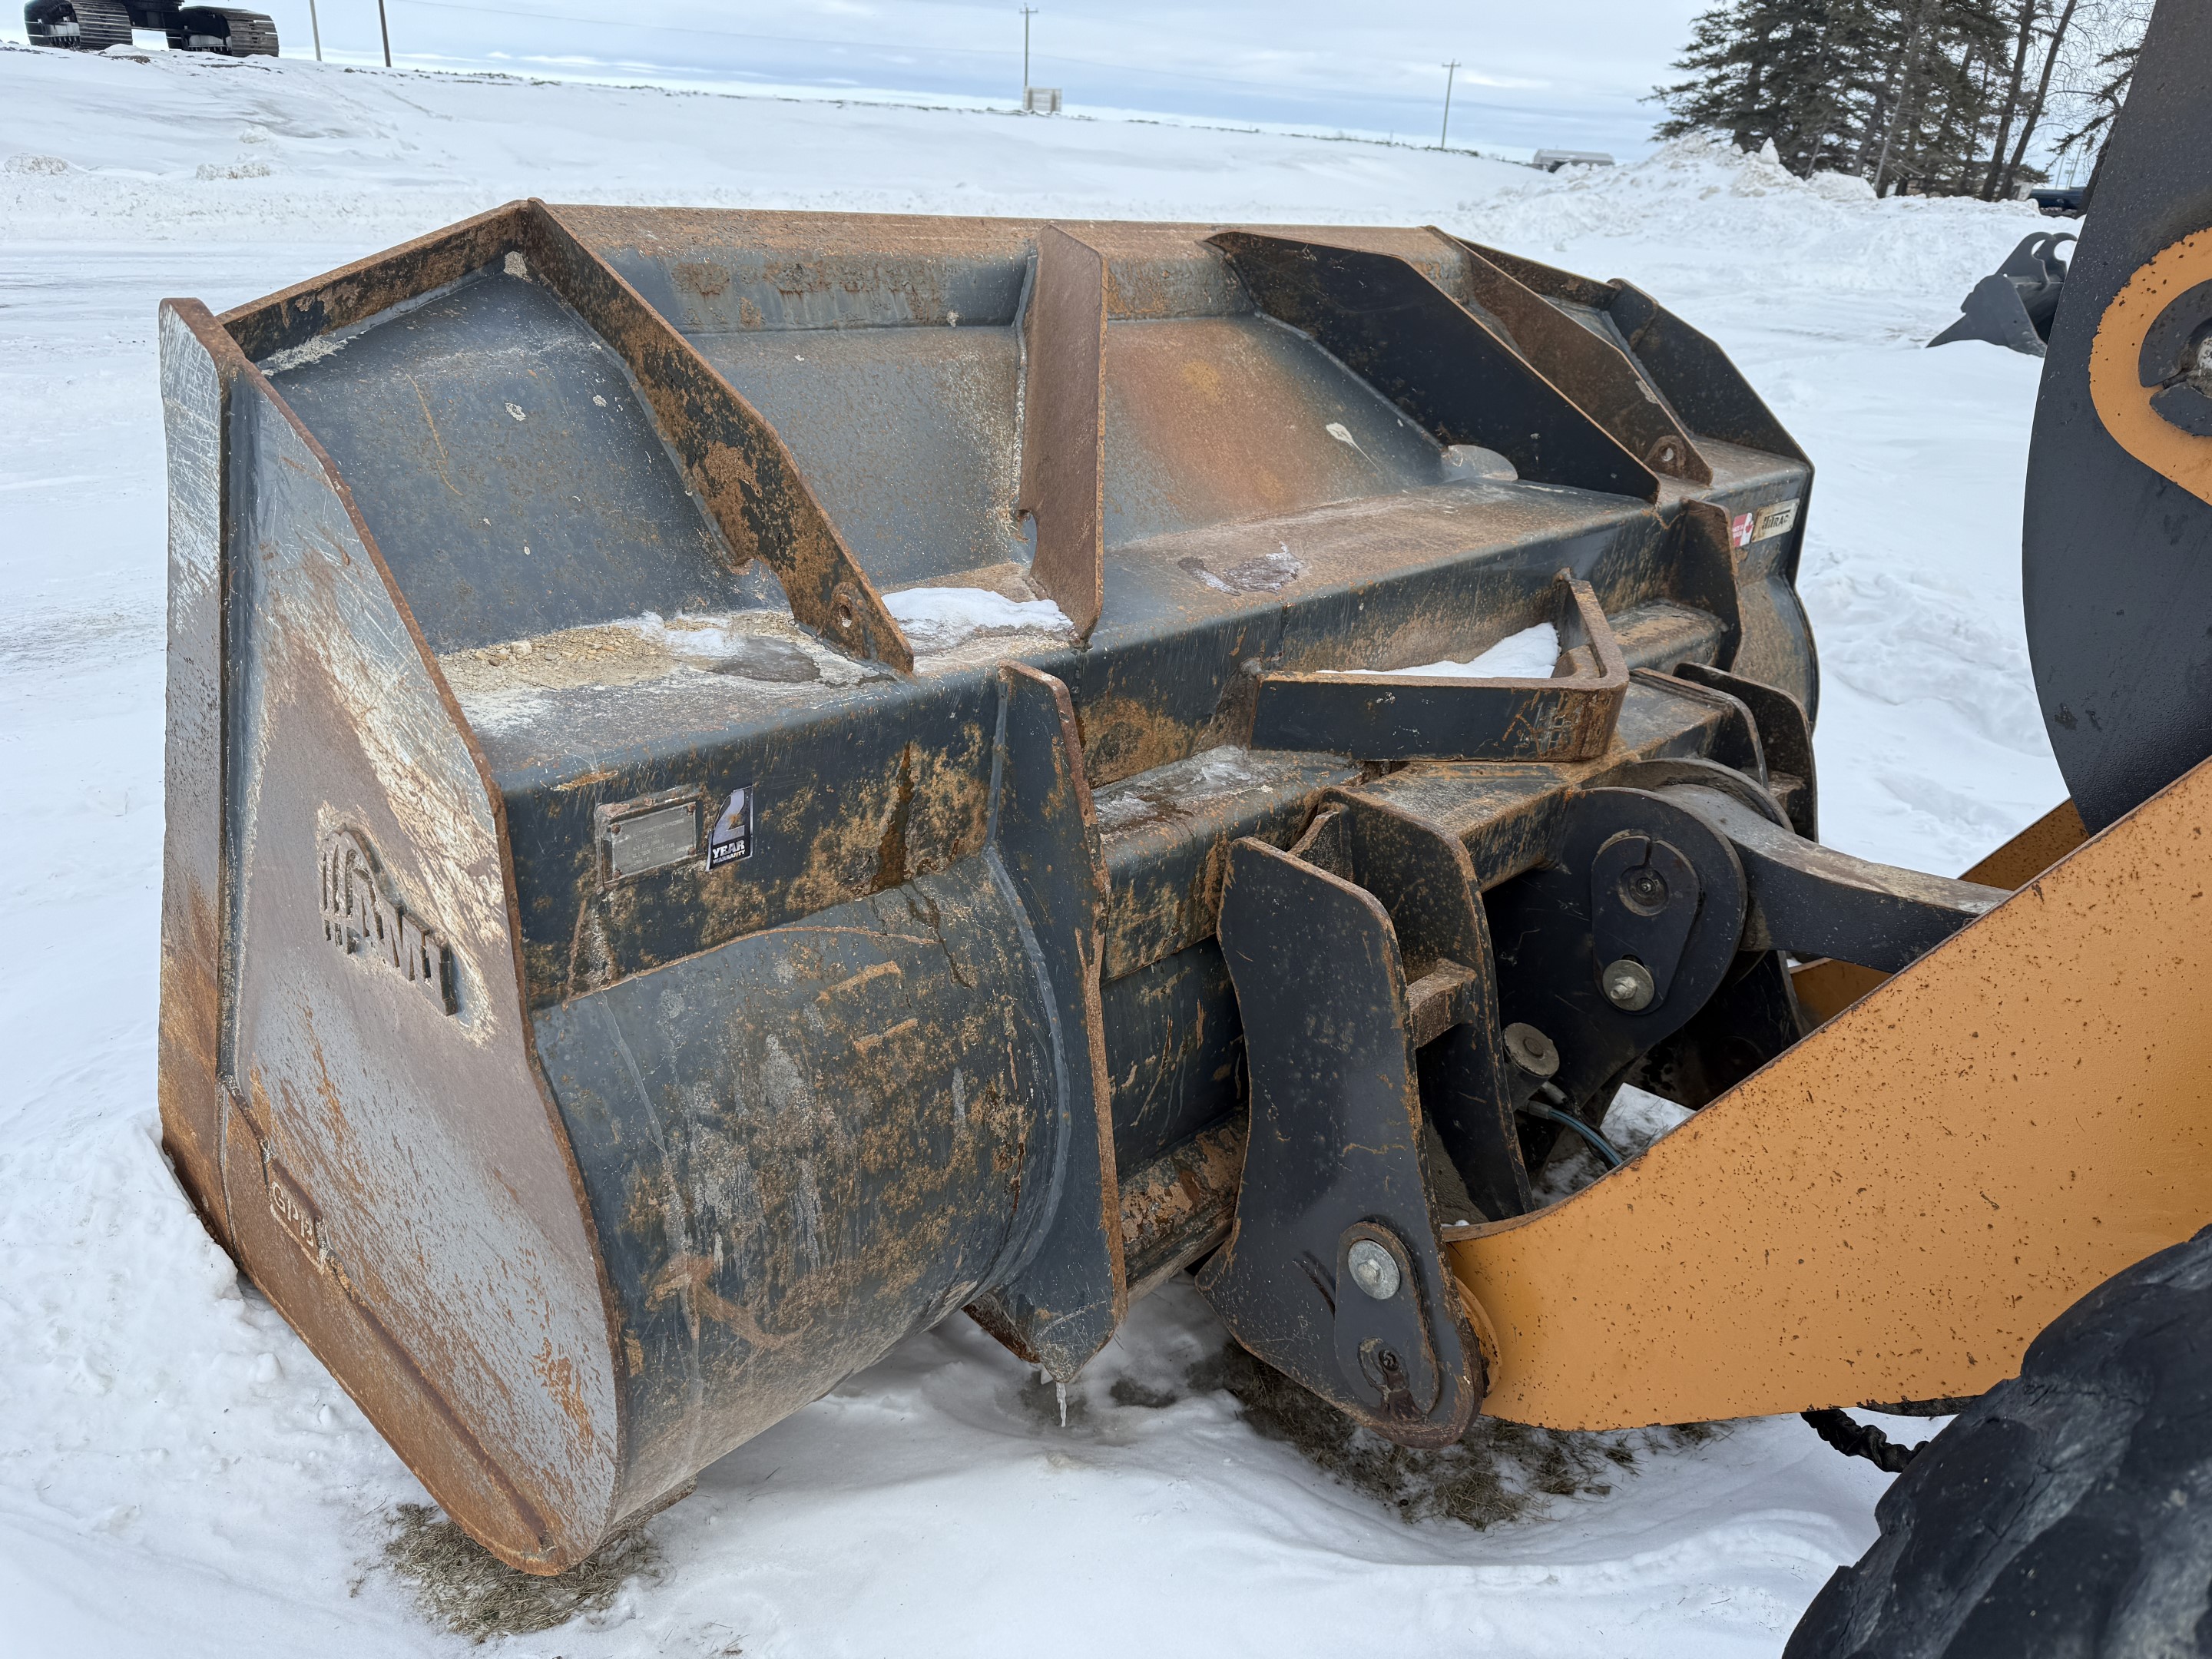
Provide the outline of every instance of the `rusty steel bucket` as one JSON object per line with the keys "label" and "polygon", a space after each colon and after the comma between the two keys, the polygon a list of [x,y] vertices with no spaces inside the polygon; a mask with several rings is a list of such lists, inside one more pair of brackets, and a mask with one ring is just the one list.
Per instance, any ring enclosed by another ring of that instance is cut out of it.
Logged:
{"label": "rusty steel bucket", "polygon": [[[1528,1170],[1633,1078],[1698,1103],[1796,1036],[1783,906],[1747,931],[1764,875],[1747,844],[1812,836],[1814,653],[1792,586],[1811,468],[1715,346],[1632,286],[1590,282],[1425,229],[1305,229],[554,207],[520,203],[219,317],[177,300],[161,316],[173,515],[161,1080],[167,1144],[206,1221],[453,1516],[507,1563],[552,1572],[905,1337],[961,1309],[1054,1377],[1073,1377],[1144,1291],[1189,1267],[1237,1339],[1360,1420],[1411,1444],[1452,1439],[1482,1400],[1482,1344],[1442,1254],[1455,1231],[1529,1209]],[[1553,628],[1550,676],[1453,672],[1510,634]]]}

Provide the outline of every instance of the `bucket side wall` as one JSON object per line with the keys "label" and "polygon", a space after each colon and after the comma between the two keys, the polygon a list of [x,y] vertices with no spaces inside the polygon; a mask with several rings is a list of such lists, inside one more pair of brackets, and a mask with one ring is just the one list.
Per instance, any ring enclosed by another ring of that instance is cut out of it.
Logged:
{"label": "bucket side wall", "polygon": [[[617,1374],[599,1267],[564,1141],[538,1081],[522,1009],[499,810],[450,702],[334,470],[265,382],[211,329],[194,342],[232,390],[223,436],[222,696],[219,767],[189,702],[171,732],[171,761],[204,792],[220,776],[219,901],[207,939],[171,936],[171,957],[220,986],[215,1086],[221,1204],[240,1261],[448,1510],[514,1565],[549,1571],[581,1558],[611,1521],[620,1436]],[[195,1052],[165,1048],[164,1104],[192,1103],[207,1079]],[[171,839],[170,884],[188,892],[205,839],[181,833]],[[173,1111],[166,1121],[173,1145],[199,1127]],[[209,450],[179,450],[195,477]]]}
{"label": "bucket side wall", "polygon": [[1013,1240],[1024,1176],[1054,1091],[1048,1020],[1018,915],[979,855],[944,872],[643,974],[535,1014],[538,1048],[574,1147],[622,1313],[631,1434],[619,1509],[641,1508],[988,1287]]}

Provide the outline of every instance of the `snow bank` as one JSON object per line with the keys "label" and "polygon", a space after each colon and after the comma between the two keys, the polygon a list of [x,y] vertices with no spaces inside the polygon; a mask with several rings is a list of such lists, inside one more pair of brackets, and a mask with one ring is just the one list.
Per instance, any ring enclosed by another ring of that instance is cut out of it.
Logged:
{"label": "snow bank", "polygon": [[1830,174],[1801,180],[1778,163],[1715,137],[1679,139],[1634,165],[1565,173],[1551,185],[1522,182],[1460,207],[1475,238],[1601,278],[1625,276],[1708,333],[1724,332],[1741,367],[1754,372],[1774,347],[1800,356],[1808,343],[1920,344],[1953,320],[1963,295],[2027,234],[2048,226],[2031,204],[1908,197],[1876,201],[1862,181]]}

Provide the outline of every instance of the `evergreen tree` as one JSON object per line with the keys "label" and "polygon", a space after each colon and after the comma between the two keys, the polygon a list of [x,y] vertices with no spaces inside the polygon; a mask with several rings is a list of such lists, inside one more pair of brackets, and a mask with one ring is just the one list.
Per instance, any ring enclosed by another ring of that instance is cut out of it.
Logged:
{"label": "evergreen tree", "polygon": [[1657,136],[1723,131],[1746,147],[1772,141],[1784,163],[1802,176],[1823,170],[1849,171],[1869,179],[1878,190],[2007,195],[2033,174],[2024,160],[2042,116],[2052,64],[2077,0],[1721,0],[1696,21],[1689,47],[1675,65],[1690,77],[1654,94],[1670,112]]}
{"label": "evergreen tree", "polygon": [[1882,8],[1876,32],[1883,69],[1861,134],[1853,168],[1882,191],[1893,186],[1931,193],[1958,193],[1978,187],[1986,171],[1985,135],[1992,137],[1997,93],[1995,71],[2007,32],[1994,0],[1905,0],[1903,4]]}
{"label": "evergreen tree", "polygon": [[1739,145],[1752,149],[1771,140],[1784,164],[1801,174],[1836,166],[1849,121],[1865,27],[1866,0],[1726,0],[1696,20],[1690,48],[1674,67],[1692,72],[1692,78],[1657,94],[1671,112],[1657,136],[1672,138],[1695,131],[1726,131]]}

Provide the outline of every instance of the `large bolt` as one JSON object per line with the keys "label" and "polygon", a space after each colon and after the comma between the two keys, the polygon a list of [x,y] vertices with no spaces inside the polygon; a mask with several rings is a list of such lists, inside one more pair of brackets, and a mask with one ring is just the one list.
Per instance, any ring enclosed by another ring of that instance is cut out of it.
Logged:
{"label": "large bolt", "polygon": [[1601,975],[1601,986],[1610,1003],[1625,1012],[1639,1012],[1650,1006],[1656,995],[1656,985],[1650,972],[1643,963],[1625,957],[1606,966]]}
{"label": "large bolt", "polygon": [[1503,1035],[1508,1057],[1517,1068],[1528,1075],[1543,1080],[1556,1076],[1561,1061],[1557,1048],[1545,1034],[1530,1024],[1516,1022],[1505,1026]]}
{"label": "large bolt", "polygon": [[1646,864],[1623,873],[1619,884],[1620,893],[1629,908],[1643,915],[1652,915],[1665,908],[1670,898],[1668,884],[1658,870]]}
{"label": "large bolt", "polygon": [[1395,1297],[1401,1285],[1401,1273],[1398,1264],[1388,1249],[1370,1238],[1354,1241],[1347,1253],[1347,1267],[1352,1280],[1361,1291],[1374,1300],[1387,1301]]}

